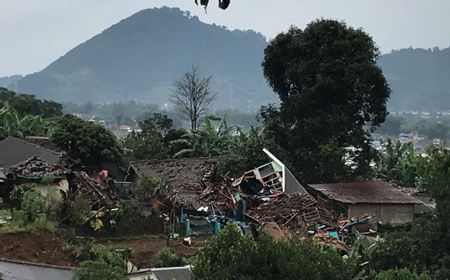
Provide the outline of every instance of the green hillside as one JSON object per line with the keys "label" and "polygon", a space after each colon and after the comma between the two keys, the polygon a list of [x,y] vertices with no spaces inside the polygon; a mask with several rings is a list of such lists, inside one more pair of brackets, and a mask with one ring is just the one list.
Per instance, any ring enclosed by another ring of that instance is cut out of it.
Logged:
{"label": "green hillside", "polygon": [[230,31],[223,27],[201,23],[198,18],[176,8],[160,8],[143,10],[116,24],[84,43],[73,49],[40,72],[30,75],[19,81],[14,89],[20,92],[32,93],[40,97],[59,101],[82,102],[90,101],[97,102],[108,102],[132,99],[161,105],[167,102],[169,90],[174,81],[194,65],[199,67],[203,75],[213,75],[213,89],[219,94],[215,106],[221,108],[237,107],[244,109],[253,109],[264,103],[276,101],[276,97],[265,84],[260,65],[267,40],[260,34],[252,31]]}

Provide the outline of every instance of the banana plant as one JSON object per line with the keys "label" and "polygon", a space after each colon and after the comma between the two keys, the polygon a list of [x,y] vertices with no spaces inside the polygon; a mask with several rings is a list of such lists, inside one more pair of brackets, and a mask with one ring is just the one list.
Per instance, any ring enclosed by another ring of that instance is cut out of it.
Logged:
{"label": "banana plant", "polygon": [[171,144],[182,144],[188,148],[181,150],[174,155],[175,158],[190,156],[207,156],[207,157],[220,155],[228,146],[232,139],[233,128],[228,126],[225,120],[221,120],[220,125],[216,128],[209,118],[204,118],[204,126],[202,130],[195,130],[182,136],[181,139],[171,141]]}

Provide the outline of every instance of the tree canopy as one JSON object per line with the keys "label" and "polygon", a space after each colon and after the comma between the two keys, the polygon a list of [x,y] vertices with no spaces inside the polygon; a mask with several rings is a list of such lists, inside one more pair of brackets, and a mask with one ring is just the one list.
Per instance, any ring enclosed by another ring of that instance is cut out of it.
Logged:
{"label": "tree canopy", "polygon": [[16,109],[19,116],[23,117],[27,115],[39,115],[45,118],[51,117],[58,116],[62,115],[62,105],[54,101],[37,99],[34,95],[26,94],[18,94],[5,88],[0,87],[0,107],[4,106],[5,103],[8,102]]}
{"label": "tree canopy", "polygon": [[84,164],[90,167],[97,167],[101,164],[111,162],[119,164],[122,162],[122,150],[114,134],[102,126],[83,120],[72,115],[66,115],[57,121],[56,121],[54,130],[51,135],[51,140],[72,157],[79,160]]}
{"label": "tree canopy", "polygon": [[386,102],[390,94],[390,90],[381,70],[376,63],[379,53],[371,37],[361,30],[351,28],[342,22],[321,19],[311,23],[303,30],[293,27],[287,32],[279,34],[266,48],[263,64],[264,74],[269,84],[278,95],[281,101],[280,107],[268,106],[261,111],[269,133],[282,148],[289,151],[296,171],[307,181],[312,183],[337,180],[343,178],[366,174],[369,169],[369,164],[374,152],[370,149],[369,131],[383,122],[387,114]]}

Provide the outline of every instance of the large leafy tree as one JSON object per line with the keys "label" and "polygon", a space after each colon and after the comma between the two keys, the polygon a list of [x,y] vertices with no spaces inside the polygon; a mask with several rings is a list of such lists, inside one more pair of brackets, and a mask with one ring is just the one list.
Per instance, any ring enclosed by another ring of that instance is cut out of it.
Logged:
{"label": "large leafy tree", "polygon": [[272,106],[263,109],[262,113],[269,132],[279,145],[290,153],[295,168],[308,182],[332,181],[357,175],[365,175],[369,169],[369,164],[373,154],[369,144],[369,131],[384,121],[387,114],[386,101],[390,94],[390,90],[381,70],[376,63],[379,53],[371,37],[361,30],[349,27],[343,22],[322,19],[312,22],[303,30],[293,27],[288,32],[279,34],[266,48],[263,64],[264,74],[269,84],[278,95],[281,101],[279,109]]}
{"label": "large leafy tree", "polygon": [[172,136],[173,130],[171,130],[174,121],[161,113],[154,113],[152,117],[148,118],[138,123],[142,131],[139,132],[133,131],[125,137],[123,144],[125,153],[127,160],[159,159],[168,158],[169,148],[165,138]]}
{"label": "large leafy tree", "polygon": [[102,126],[83,120],[72,115],[65,115],[55,123],[55,127],[51,135],[52,141],[57,144],[60,148],[64,150],[72,157],[79,160],[84,164],[94,169],[104,163],[111,163],[109,162],[120,164],[122,163],[122,151],[115,135]]}

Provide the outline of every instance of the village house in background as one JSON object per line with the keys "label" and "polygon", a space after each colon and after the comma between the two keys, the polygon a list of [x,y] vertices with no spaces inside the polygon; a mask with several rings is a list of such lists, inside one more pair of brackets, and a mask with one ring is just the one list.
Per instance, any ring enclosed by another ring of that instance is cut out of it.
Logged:
{"label": "village house in background", "polygon": [[412,222],[416,206],[421,204],[420,201],[395,188],[387,182],[377,181],[369,182],[334,183],[330,184],[315,184],[309,185],[311,191],[319,200],[319,202],[329,207],[339,214],[344,215],[349,218],[370,215],[373,222],[381,222],[385,224],[389,223],[394,225]]}

